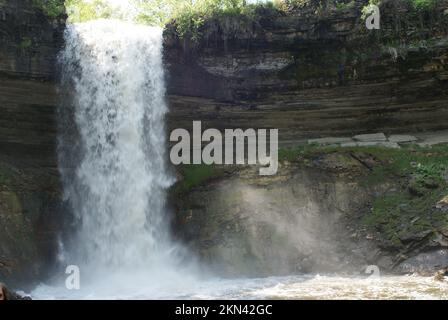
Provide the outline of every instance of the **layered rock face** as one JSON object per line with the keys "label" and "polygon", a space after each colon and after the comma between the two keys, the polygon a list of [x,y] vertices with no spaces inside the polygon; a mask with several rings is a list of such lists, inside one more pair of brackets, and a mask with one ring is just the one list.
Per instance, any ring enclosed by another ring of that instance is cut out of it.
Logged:
{"label": "layered rock face", "polygon": [[191,128],[191,120],[203,120],[204,126],[219,128],[279,128],[281,141],[295,141],[306,137],[333,136],[376,131],[393,132],[434,130],[446,128],[448,92],[448,54],[446,1],[438,1],[438,7],[430,17],[426,14],[419,16],[401,1],[383,1],[381,30],[367,30],[362,14],[362,9],[368,1],[348,1],[344,6],[323,8],[311,5],[286,14],[269,9],[260,9],[255,19],[233,16],[207,21],[202,28],[198,42],[177,38],[174,25],[166,30],[165,54],[169,73],[168,85],[171,107],[171,127]]}
{"label": "layered rock face", "polygon": [[[375,243],[357,235],[354,218],[364,210],[371,199],[374,190],[364,187],[359,176],[365,169],[353,159],[347,159],[345,168],[322,170],[322,168],[312,168],[296,163],[282,163],[278,174],[273,177],[260,177],[256,168],[228,169],[224,175],[195,188],[178,198],[175,202],[177,210],[176,233],[200,258],[202,262],[221,274],[228,276],[268,276],[315,272],[361,272],[365,266],[375,263],[390,270],[391,260],[383,257]],[[332,161],[341,166],[340,159],[331,159],[331,155],[324,161]]]}
{"label": "layered rock face", "polygon": [[[280,143],[286,145],[310,137],[343,136],[381,131],[387,134],[445,129],[448,116],[448,82],[447,1],[437,1],[437,8],[429,13],[417,12],[404,1],[383,1],[381,30],[367,30],[361,11],[368,1],[346,1],[345,6],[324,8],[312,5],[286,13],[262,8],[253,19],[236,16],[221,17],[205,22],[196,41],[178,38],[175,23],[165,31],[165,59],[168,70],[168,86],[171,128],[191,128],[191,121],[201,120],[204,128],[279,128]],[[178,195],[175,202],[176,214],[176,233],[207,263],[225,275],[267,275],[314,271],[358,271],[368,264],[379,265],[382,271],[403,272],[396,264],[423,251],[441,247],[439,243],[422,244],[421,239],[410,241],[403,236],[408,248],[398,248],[374,233],[366,232],[360,221],[368,215],[376,199],[400,187],[393,179],[369,186],[364,172],[371,170],[354,159],[329,160],[324,157],[310,167],[303,163],[283,163],[277,176],[267,178],[257,176],[255,169],[224,169],[224,174]],[[419,212],[425,219],[432,214]],[[334,165],[325,166],[327,160]]]}
{"label": "layered rock face", "polygon": [[52,166],[55,164],[55,134],[56,130],[55,117],[57,99],[54,83],[57,53],[63,41],[64,18],[58,19],[50,19],[41,11],[33,5],[33,1],[19,0],[21,1],[7,1],[0,5],[0,25],[2,45],[0,49],[0,106],[2,115],[0,121],[0,144],[2,156],[10,156],[16,159]]}
{"label": "layered rock face", "polygon": [[300,272],[339,272],[352,274],[363,273],[369,265],[377,265],[383,273],[408,273],[416,272],[428,275],[448,267],[448,222],[445,205],[448,179],[438,173],[426,174],[408,162],[422,162],[422,157],[433,163],[430,167],[446,156],[447,148],[442,146],[418,151],[411,146],[409,150],[387,149],[378,147],[324,148],[303,149],[299,152],[290,151],[287,160],[281,159],[277,176],[259,176],[256,168],[250,167],[216,166],[213,170],[202,168],[203,182],[191,180],[201,172],[194,168],[195,175],[183,168],[184,180],[175,188],[176,196],[173,202],[176,214],[174,224],[177,236],[197,254],[203,262],[222,274],[230,276],[261,276],[294,274]]}
{"label": "layered rock face", "polygon": [[55,75],[56,57],[62,42],[65,17],[49,18],[31,1],[20,0],[0,1],[0,186],[0,278],[11,283],[24,283],[41,275],[46,266],[53,261],[56,250],[56,234],[60,226],[60,192],[56,156],[56,112],[57,98],[55,86]]}

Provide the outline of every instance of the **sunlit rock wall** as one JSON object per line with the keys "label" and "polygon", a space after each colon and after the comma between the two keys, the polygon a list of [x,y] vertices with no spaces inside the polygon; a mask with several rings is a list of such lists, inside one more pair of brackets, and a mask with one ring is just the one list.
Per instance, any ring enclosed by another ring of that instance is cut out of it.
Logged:
{"label": "sunlit rock wall", "polygon": [[236,17],[219,18],[207,21],[200,31],[199,41],[177,38],[175,24],[168,27],[165,33],[165,51],[168,74],[168,88],[171,111],[171,126],[190,128],[192,120],[202,120],[205,126],[220,128],[259,128],[272,127],[280,129],[280,138],[283,142],[300,140],[305,137],[333,136],[376,131],[393,132],[412,132],[447,128],[448,110],[448,52],[447,31],[448,22],[447,1],[438,1],[438,6],[431,14],[418,15],[400,1],[383,1],[381,30],[367,30],[361,10],[368,1],[356,0],[344,6],[323,8],[311,6],[287,13],[280,13],[270,9],[261,9],[255,19]]}

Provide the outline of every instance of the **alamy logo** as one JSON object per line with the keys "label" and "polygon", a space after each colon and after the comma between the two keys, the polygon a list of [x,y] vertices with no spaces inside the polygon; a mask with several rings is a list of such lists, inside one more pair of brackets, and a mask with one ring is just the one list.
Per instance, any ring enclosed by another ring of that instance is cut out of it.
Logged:
{"label": "alamy logo", "polygon": [[376,5],[371,4],[365,8],[366,22],[365,20],[366,28],[370,30],[374,29],[379,30],[380,29],[380,25],[381,15],[379,7]]}
{"label": "alamy logo", "polygon": [[380,279],[381,275],[380,269],[378,266],[374,265],[368,265],[365,271],[366,274],[369,274],[369,279]]}
{"label": "alamy logo", "polygon": [[[248,129],[244,131],[241,129],[224,129],[224,138],[220,131],[216,129],[208,129],[202,132],[201,127],[201,121],[194,121],[193,124],[192,140],[189,132],[185,129],[177,129],[173,130],[170,136],[170,142],[178,142],[171,148],[170,157],[171,161],[174,165],[185,164],[204,164],[209,165],[214,164],[219,165],[223,164],[230,165],[236,164],[241,165],[247,164],[252,165],[258,164],[262,166],[259,170],[260,175],[275,175],[278,170],[278,129],[270,129],[268,134],[268,129]],[[268,136],[269,138],[269,156],[267,152]],[[208,143],[204,146],[203,147],[203,143]],[[247,145],[247,154],[245,151]]]}
{"label": "alamy logo", "polygon": [[79,290],[80,288],[80,270],[78,266],[74,265],[70,265],[66,267],[65,273],[68,275],[65,282],[65,285],[68,290]]}

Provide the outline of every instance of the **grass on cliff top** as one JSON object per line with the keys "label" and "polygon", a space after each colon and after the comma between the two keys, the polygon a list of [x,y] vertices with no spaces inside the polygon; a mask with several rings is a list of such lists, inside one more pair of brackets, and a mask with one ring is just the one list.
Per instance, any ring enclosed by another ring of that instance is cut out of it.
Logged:
{"label": "grass on cliff top", "polygon": [[[399,149],[395,149],[379,147],[354,147],[350,148],[332,147],[322,147],[311,145],[301,145],[293,148],[280,148],[278,154],[280,162],[286,161],[291,162],[295,162],[299,161],[306,165],[312,163],[312,158],[324,154],[337,153],[342,155],[344,154],[357,153],[370,154],[380,161],[381,165],[373,167],[371,172],[366,178],[366,183],[372,185],[383,182],[387,179],[396,179],[408,177],[417,173],[422,177],[437,177],[440,182],[442,178],[441,172],[448,168],[448,145],[440,145],[429,148],[423,148],[413,145]],[[187,191],[211,179],[217,178],[223,175],[223,169],[216,166],[203,164],[197,165],[190,165],[178,166],[183,179],[180,183],[179,190]]]}
{"label": "grass on cliff top", "polygon": [[[107,0],[65,0],[65,4],[70,22],[82,22],[102,18],[110,18],[127,20],[132,19],[134,22],[143,24],[163,27],[172,21],[175,26],[177,34],[182,38],[188,38],[194,40],[198,40],[201,35],[201,28],[204,24],[206,20],[213,18],[223,18],[232,16],[247,19],[253,19],[256,14],[256,8],[264,6],[274,7],[272,1],[261,1],[258,3],[253,1],[239,0],[196,0],[192,1],[178,0],[128,0],[127,5],[123,6],[112,3]],[[62,0],[34,0],[41,3],[50,2],[59,2]],[[54,11],[53,5],[49,5],[47,11]],[[276,0],[273,2],[280,2]]]}
{"label": "grass on cliff top", "polygon": [[[208,20],[216,20],[225,34],[227,28],[231,33],[240,24],[250,24],[259,20],[260,14],[266,11],[258,9],[267,8],[282,14],[293,14],[305,8],[315,8],[315,13],[319,14],[354,8],[356,4],[354,0],[252,0],[194,0],[190,1],[180,0],[128,0],[121,3],[108,0],[32,0],[34,5],[39,8],[47,15],[54,18],[67,12],[70,22],[82,22],[102,18],[124,19],[128,20],[132,18],[135,22],[150,25],[155,25],[163,27],[170,23],[174,25],[176,31],[180,38],[187,38],[197,42],[202,36],[203,27]],[[436,4],[436,0],[398,0],[416,12],[426,12]],[[370,0],[371,3],[380,5],[382,0]]]}
{"label": "grass on cliff top", "polygon": [[442,144],[430,147],[420,147],[417,145],[409,145],[399,149],[379,147],[349,147],[345,148],[337,147],[322,147],[311,145],[302,145],[294,148],[282,149],[279,150],[279,160],[293,161],[304,158],[308,159],[315,155],[333,153],[353,153],[360,152],[373,155],[385,165],[380,168],[373,168],[372,175],[379,175],[383,172],[375,172],[376,169],[384,169],[387,173],[399,176],[407,175],[413,172],[419,167],[423,168],[427,167],[448,166],[448,145]]}

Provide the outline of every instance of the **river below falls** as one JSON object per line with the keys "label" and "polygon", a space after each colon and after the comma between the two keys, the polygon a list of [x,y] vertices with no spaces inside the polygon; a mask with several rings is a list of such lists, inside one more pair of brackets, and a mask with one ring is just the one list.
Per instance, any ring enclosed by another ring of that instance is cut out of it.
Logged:
{"label": "river below falls", "polygon": [[115,291],[105,286],[88,287],[73,291],[69,291],[64,288],[41,285],[31,293],[33,299],[177,299],[287,299],[305,299],[309,300],[320,299],[356,300],[365,299],[393,299],[408,300],[431,299],[448,299],[448,281],[436,281],[432,277],[410,276],[384,276],[377,278],[312,275],[304,275],[300,276],[274,277],[251,279],[235,279],[207,280],[190,282],[159,284],[155,286],[148,285],[137,287],[117,287]]}

